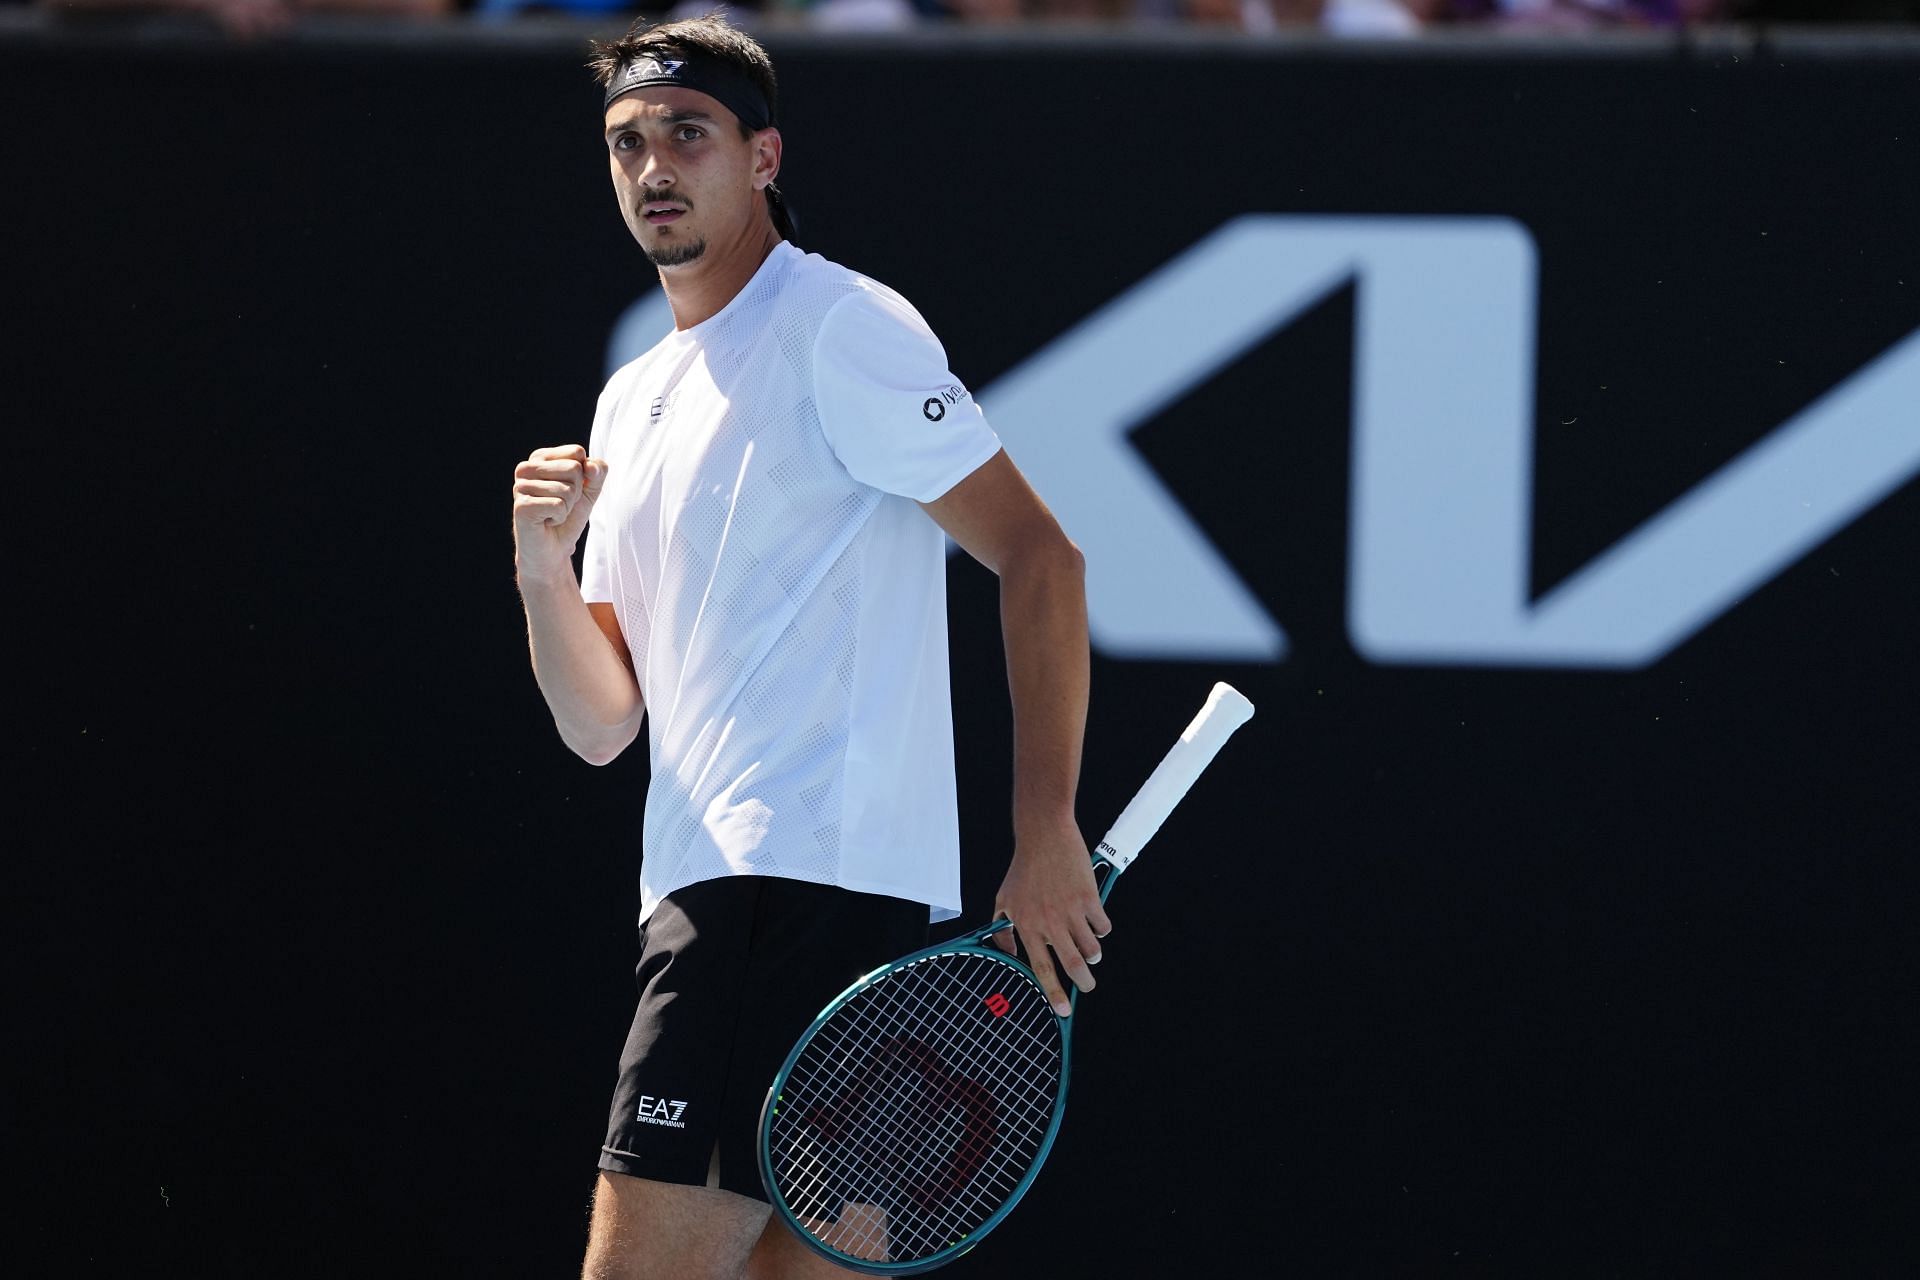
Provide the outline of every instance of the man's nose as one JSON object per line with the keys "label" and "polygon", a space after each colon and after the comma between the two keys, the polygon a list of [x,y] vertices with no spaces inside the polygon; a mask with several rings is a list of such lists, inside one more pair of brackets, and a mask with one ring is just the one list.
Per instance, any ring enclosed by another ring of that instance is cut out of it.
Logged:
{"label": "man's nose", "polygon": [[674,176],[666,158],[659,149],[650,149],[644,159],[638,175],[642,185],[647,187],[662,188],[672,185]]}

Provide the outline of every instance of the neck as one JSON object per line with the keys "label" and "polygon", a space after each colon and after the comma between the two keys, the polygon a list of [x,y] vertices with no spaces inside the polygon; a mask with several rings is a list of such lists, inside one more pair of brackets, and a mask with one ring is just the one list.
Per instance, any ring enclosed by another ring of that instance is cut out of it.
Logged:
{"label": "neck", "polygon": [[715,316],[739,293],[782,239],[769,222],[763,221],[750,225],[740,236],[727,243],[710,243],[706,252],[696,261],[677,267],[659,269],[659,277],[679,330],[686,330]]}

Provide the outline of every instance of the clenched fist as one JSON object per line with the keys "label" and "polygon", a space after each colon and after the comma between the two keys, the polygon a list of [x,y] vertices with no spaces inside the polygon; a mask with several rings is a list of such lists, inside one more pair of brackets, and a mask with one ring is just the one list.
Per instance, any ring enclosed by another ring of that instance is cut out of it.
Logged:
{"label": "clenched fist", "polygon": [[588,457],[583,446],[570,445],[538,449],[516,466],[513,488],[513,523],[516,547],[516,562],[522,579],[548,580],[571,571],[572,555],[607,476],[605,461]]}

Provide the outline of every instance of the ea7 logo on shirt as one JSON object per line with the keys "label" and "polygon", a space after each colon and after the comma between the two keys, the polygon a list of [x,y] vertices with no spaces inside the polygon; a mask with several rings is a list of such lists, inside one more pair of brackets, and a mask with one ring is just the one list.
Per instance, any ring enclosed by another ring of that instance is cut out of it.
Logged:
{"label": "ea7 logo on shirt", "polygon": [[640,1122],[676,1128],[686,1127],[681,1117],[688,1104],[683,1100],[670,1100],[649,1095],[640,1095],[636,1118]]}
{"label": "ea7 logo on shirt", "polygon": [[945,418],[946,406],[956,404],[970,396],[967,390],[957,384],[950,384],[925,400],[922,407],[923,415],[930,421],[937,422]]}

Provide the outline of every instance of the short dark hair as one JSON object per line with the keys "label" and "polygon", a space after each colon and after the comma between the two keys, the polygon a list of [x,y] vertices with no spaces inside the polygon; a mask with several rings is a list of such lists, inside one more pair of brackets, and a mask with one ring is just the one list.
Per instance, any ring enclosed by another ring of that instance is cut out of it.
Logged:
{"label": "short dark hair", "polygon": [[[624,34],[610,41],[591,40],[588,66],[601,86],[607,89],[629,62],[639,56],[695,52],[731,65],[749,78],[765,97],[770,125],[778,120],[777,83],[772,62],[763,47],[749,34],[731,25],[722,13],[716,12],[694,18],[654,25],[646,18],[636,19]],[[792,239],[794,227],[782,194],[771,181],[764,191],[775,228],[783,239]],[[755,131],[742,122],[738,125],[743,137],[751,137]]]}

